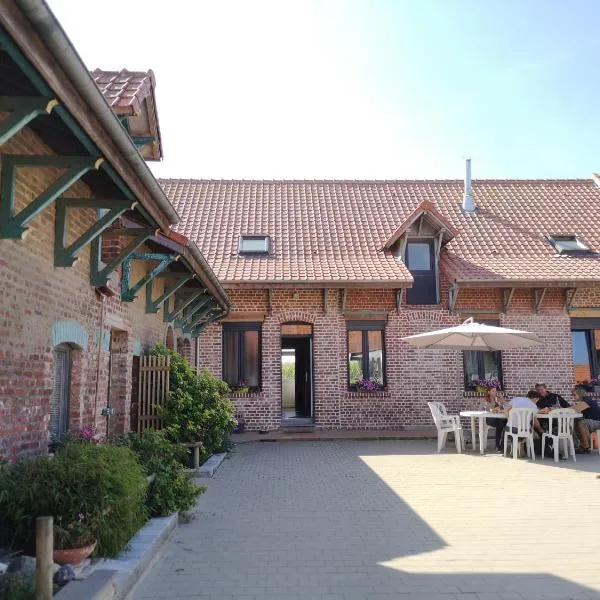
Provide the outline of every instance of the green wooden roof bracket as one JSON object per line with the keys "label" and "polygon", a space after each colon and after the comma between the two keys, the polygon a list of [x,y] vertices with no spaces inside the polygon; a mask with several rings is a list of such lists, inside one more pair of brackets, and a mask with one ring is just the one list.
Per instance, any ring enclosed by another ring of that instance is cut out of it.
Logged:
{"label": "green wooden roof bracket", "polygon": [[177,308],[172,312],[170,312],[169,305],[169,300],[165,305],[165,312],[164,316],[165,322],[170,322],[183,313],[183,311],[195,301],[202,295],[207,291],[203,288],[195,293],[193,293]]}
{"label": "green wooden roof bracket", "polygon": [[[97,169],[104,159],[96,157],[85,157],[10,155],[3,155],[2,162],[0,192],[0,238],[21,239],[31,220],[46,208],[84,174],[91,169]],[[35,168],[54,167],[66,169],[64,173],[41,194],[15,215],[15,203],[16,171],[18,167],[31,167]]]}
{"label": "green wooden roof bracket", "polygon": [[[5,30],[0,26],[0,45],[14,61],[43,97],[52,98],[54,94],[52,90],[25,57]],[[59,104],[54,111],[88,152],[93,156],[99,156],[101,153],[94,143],[65,107]],[[134,194],[123,180],[106,160],[101,166],[102,169],[129,200],[135,200]],[[155,228],[158,224],[142,206],[138,205],[135,209]]]}
{"label": "green wooden roof bracket", "polygon": [[[136,297],[137,292],[145,286],[169,266],[173,262],[177,261],[180,256],[176,255],[157,253],[141,253],[133,252],[123,263],[121,296],[121,300],[127,302],[132,302]],[[159,261],[158,265],[145,275],[135,284],[131,285],[131,263],[133,260],[154,261]]]}
{"label": "green wooden roof bracket", "polygon": [[223,313],[222,311],[214,314],[204,321],[200,323],[190,332],[191,336],[195,338],[199,336],[206,327],[216,321]]}
{"label": "green wooden roof bracket", "polygon": [[91,243],[91,270],[90,277],[91,285],[96,286],[101,286],[105,285],[111,272],[117,268],[144,243],[151,237],[156,234],[156,230],[147,228],[139,228],[135,229],[124,229],[118,233],[122,236],[133,236],[133,240],[129,243],[115,259],[106,265],[101,260],[101,236],[96,237]]}
{"label": "green wooden roof bracket", "polygon": [[212,302],[207,306],[198,312],[182,327],[183,333],[190,333],[199,322],[207,315],[213,311],[215,307],[214,302]]}
{"label": "green wooden roof bracket", "polygon": [[192,273],[185,273],[175,284],[168,288],[164,289],[163,293],[155,300],[152,299],[153,291],[153,286],[154,280],[149,281],[146,287],[146,313],[157,313],[161,305],[167,300],[189,281],[196,276]]}
{"label": "green wooden roof bracket", "polygon": [[206,295],[195,303],[182,314],[182,319],[185,324],[189,319],[194,316],[196,312],[205,306],[212,301],[212,296]]}
{"label": "green wooden roof bracket", "polygon": [[[72,266],[77,259],[78,254],[89,244],[100,235],[121,215],[132,208],[131,202],[126,200],[115,200],[88,198],[59,198],[56,202],[55,235],[54,253],[55,259],[55,266],[66,267]],[[68,225],[67,208],[86,208],[107,209],[105,213],[101,215],[95,223],[75,241],[67,246]]]}
{"label": "green wooden roof bracket", "polygon": [[2,145],[24,128],[28,123],[41,114],[49,114],[58,104],[58,100],[52,97],[34,97],[0,96],[0,112],[11,112],[10,116],[0,123],[0,145]]}
{"label": "green wooden roof bracket", "polygon": [[155,139],[154,136],[130,136],[133,142],[137,148],[139,148],[147,144],[149,144],[154,143]]}

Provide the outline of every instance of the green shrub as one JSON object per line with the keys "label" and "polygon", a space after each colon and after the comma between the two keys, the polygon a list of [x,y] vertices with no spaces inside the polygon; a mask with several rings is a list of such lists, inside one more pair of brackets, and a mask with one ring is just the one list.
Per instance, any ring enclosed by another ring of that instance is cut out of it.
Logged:
{"label": "green shrub", "polygon": [[53,457],[43,457],[0,467],[0,541],[6,543],[11,547],[33,553],[35,548],[35,520],[37,516],[52,515],[57,523],[67,524],[77,520],[77,516],[81,513],[95,534],[98,543],[96,553],[101,556],[112,556],[117,554],[146,521],[148,512],[144,504],[147,486],[146,475],[131,449],[110,444],[98,445],[87,443],[69,443]]}
{"label": "green shrub", "polygon": [[213,375],[206,369],[199,375],[195,374],[187,360],[162,345],[157,345],[152,352],[156,355],[169,355],[171,359],[170,393],[165,406],[161,412],[165,425],[166,435],[174,442],[202,442],[207,453],[214,453],[231,434],[235,425],[233,404],[225,397],[229,390],[227,384]]}
{"label": "green shrub", "polygon": [[165,516],[176,511],[186,512],[192,509],[199,495],[204,492],[206,488],[195,485],[183,466],[188,460],[188,453],[187,448],[171,443],[160,430],[147,429],[142,435],[135,433],[130,433],[128,437],[128,444],[135,454],[148,475],[155,474],[155,478],[149,487],[146,502],[151,516]]}
{"label": "green shrub", "polygon": [[36,592],[35,575],[28,573],[7,573],[0,576],[0,600],[37,600],[38,597]]}

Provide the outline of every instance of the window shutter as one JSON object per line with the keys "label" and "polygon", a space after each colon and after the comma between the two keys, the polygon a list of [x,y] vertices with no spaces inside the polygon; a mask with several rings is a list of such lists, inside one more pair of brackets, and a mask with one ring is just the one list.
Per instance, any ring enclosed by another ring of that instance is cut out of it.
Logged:
{"label": "window shutter", "polygon": [[67,348],[56,348],[54,353],[55,357],[55,370],[53,392],[50,413],[50,433],[55,436],[62,436],[67,432],[69,420],[69,401],[70,379],[70,350]]}

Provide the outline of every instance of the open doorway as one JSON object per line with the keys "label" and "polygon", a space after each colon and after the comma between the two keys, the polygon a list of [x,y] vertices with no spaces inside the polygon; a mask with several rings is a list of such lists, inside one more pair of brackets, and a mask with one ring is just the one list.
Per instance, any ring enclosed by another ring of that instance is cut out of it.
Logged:
{"label": "open doorway", "polygon": [[281,346],[282,400],[282,418],[284,422],[300,424],[313,421],[312,367],[312,326],[307,324],[283,324],[282,329]]}

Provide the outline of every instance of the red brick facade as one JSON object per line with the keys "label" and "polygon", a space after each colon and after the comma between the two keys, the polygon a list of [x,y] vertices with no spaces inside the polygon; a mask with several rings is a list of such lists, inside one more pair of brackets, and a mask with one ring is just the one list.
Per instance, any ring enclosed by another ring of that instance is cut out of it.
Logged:
{"label": "red brick facade", "polygon": [[[35,218],[23,240],[0,239],[0,455],[11,458],[38,454],[46,451],[53,385],[55,332],[81,331],[79,338],[57,340],[72,347],[69,421],[71,430],[93,425],[103,434],[106,430],[106,418],[99,415],[109,399],[116,412],[110,423],[112,432],[127,431],[130,421],[133,354],[147,351],[156,343],[165,341],[167,326],[163,321],[163,314],[146,314],[144,292],[132,303],[121,302],[116,296],[102,300],[90,285],[90,250],[88,246],[71,268],[56,268],[53,261],[55,208],[53,204]],[[17,208],[22,207],[45,190],[61,172],[55,169],[19,169],[16,188]],[[27,128],[3,145],[3,153],[26,154],[51,154],[50,150]],[[69,239],[75,239],[95,222],[95,210],[71,209]],[[65,195],[86,197],[91,191],[79,181]],[[190,344],[189,358],[193,361],[195,344]],[[108,389],[111,336],[110,393]],[[155,294],[163,291],[158,283]]]}
{"label": "red brick facade", "polygon": [[[481,311],[480,318],[497,318],[503,326],[536,332],[544,345],[534,349],[505,351],[502,356],[504,387],[509,395],[526,392],[537,381],[544,381],[553,389],[567,397],[573,381],[570,318],[565,309],[564,290],[548,289],[539,314],[533,312],[533,290],[515,290],[508,313],[501,314],[503,294],[501,289],[472,288],[461,290],[454,314],[447,310],[447,293],[442,295],[443,305],[418,307],[402,305],[400,311],[396,310],[394,290],[374,289],[352,289],[347,291],[345,303],[346,314],[342,314],[342,290],[328,290],[326,314],[323,290],[272,290],[270,311],[267,290],[228,290],[235,306],[231,318],[264,319],[262,331],[262,390],[258,393],[232,395],[237,412],[245,418],[248,428],[254,430],[269,430],[281,426],[281,323],[305,322],[313,325],[314,411],[315,425],[330,429],[371,429],[428,426],[432,423],[426,401],[443,400],[452,412],[473,406],[474,393],[464,391],[463,360],[461,352],[414,349],[400,339],[404,336],[458,324],[476,311]],[[348,391],[347,382],[346,319],[355,311],[378,311],[387,322],[385,332],[387,385],[385,391],[367,394]],[[214,324],[201,335],[199,341],[199,364],[221,376],[222,361],[221,324]],[[589,290],[580,296],[581,306],[600,307],[600,290]],[[255,311],[257,316],[243,314]]]}

